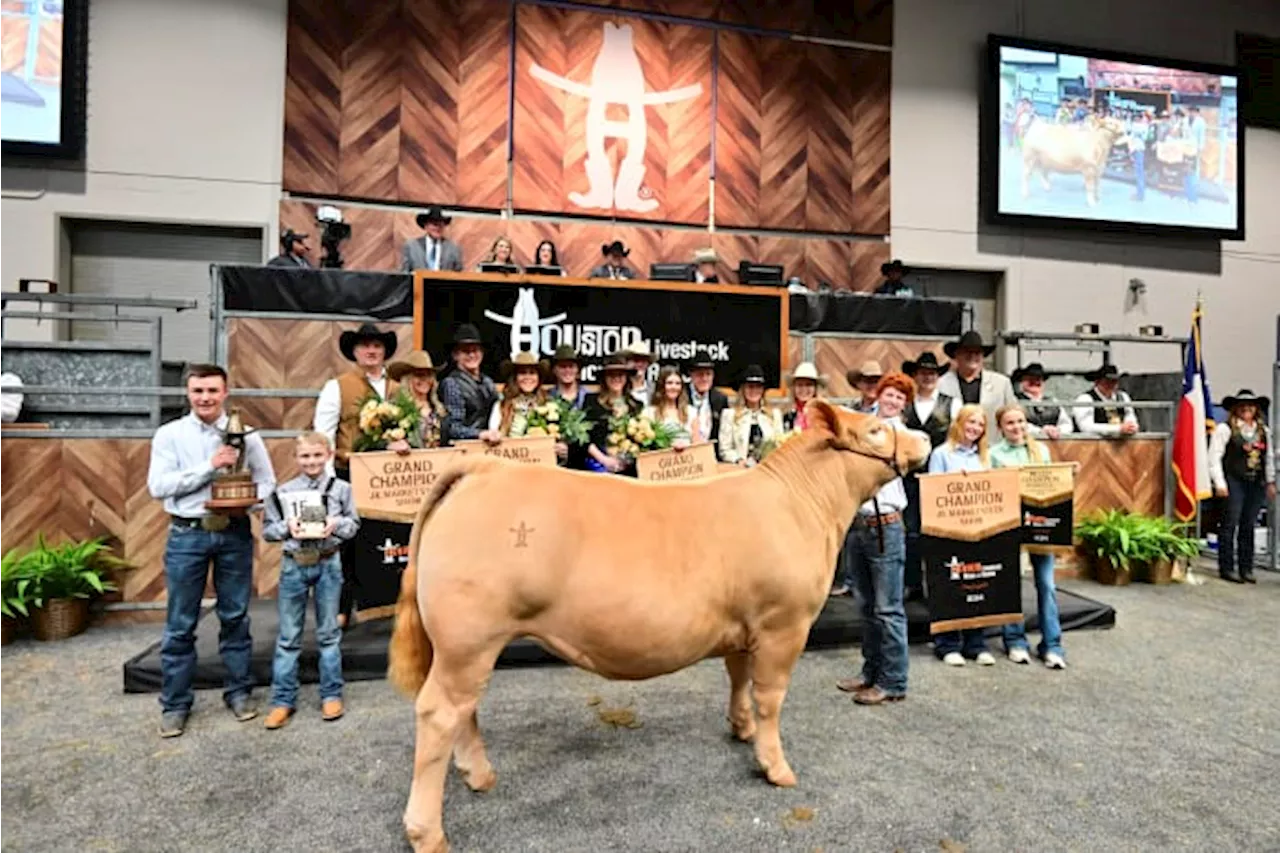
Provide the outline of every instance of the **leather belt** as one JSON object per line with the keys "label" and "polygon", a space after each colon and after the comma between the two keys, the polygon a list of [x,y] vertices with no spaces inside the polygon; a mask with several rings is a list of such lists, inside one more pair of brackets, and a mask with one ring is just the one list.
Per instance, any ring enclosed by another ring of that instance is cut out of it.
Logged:
{"label": "leather belt", "polygon": [[[203,517],[186,517],[174,515],[169,515],[171,524],[181,527],[190,528],[201,528],[205,525]],[[233,516],[227,517],[230,526],[248,522],[248,515],[244,516]]]}
{"label": "leather belt", "polygon": [[894,512],[877,515],[871,514],[858,514],[854,523],[861,523],[869,527],[877,527],[897,523],[902,521],[902,516],[900,512]]}

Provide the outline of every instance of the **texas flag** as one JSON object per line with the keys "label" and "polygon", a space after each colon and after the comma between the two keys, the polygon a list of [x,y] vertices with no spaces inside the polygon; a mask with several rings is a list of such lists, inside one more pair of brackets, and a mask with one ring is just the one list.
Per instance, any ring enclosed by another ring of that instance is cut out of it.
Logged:
{"label": "texas flag", "polygon": [[1192,316],[1190,343],[1187,348],[1181,401],[1176,414],[1172,452],[1172,470],[1176,487],[1174,513],[1180,521],[1189,522],[1196,517],[1199,501],[1210,497],[1212,493],[1208,469],[1208,435],[1214,424],[1208,414],[1213,409],[1202,356],[1201,333],[1201,308],[1198,301]]}

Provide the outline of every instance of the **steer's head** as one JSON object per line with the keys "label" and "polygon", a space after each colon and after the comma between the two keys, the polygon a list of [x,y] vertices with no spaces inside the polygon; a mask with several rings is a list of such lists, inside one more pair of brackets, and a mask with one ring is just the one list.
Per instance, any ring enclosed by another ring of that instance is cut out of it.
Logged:
{"label": "steer's head", "polygon": [[805,410],[810,429],[828,431],[831,435],[829,442],[830,446],[847,454],[851,462],[858,461],[857,467],[872,472],[878,487],[898,476],[923,465],[930,455],[931,444],[927,434],[888,423],[873,415],[855,412],[847,408],[835,406],[824,400],[816,400],[809,403]]}

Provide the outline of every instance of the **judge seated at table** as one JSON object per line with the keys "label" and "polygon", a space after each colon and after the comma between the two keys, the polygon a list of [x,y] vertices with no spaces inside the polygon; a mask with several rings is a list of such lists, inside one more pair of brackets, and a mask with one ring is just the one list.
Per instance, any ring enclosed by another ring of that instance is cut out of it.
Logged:
{"label": "judge seated at table", "polygon": [[417,215],[416,222],[425,232],[423,237],[410,240],[403,245],[401,268],[403,272],[412,272],[416,269],[462,271],[462,254],[458,245],[444,236],[445,227],[451,222],[451,217],[445,216],[439,206],[433,205],[426,211]]}
{"label": "judge seated at table", "polygon": [[1119,390],[1119,380],[1122,375],[1114,364],[1106,364],[1085,375],[1085,379],[1094,382],[1093,388],[1075,398],[1078,405],[1073,408],[1074,421],[1081,432],[1111,437],[1126,437],[1139,432],[1139,424],[1134,408],[1124,405],[1132,400],[1126,392]]}
{"label": "judge seated at table", "polygon": [[606,278],[616,280],[629,280],[637,278],[636,273],[627,265],[625,260],[630,252],[619,239],[613,242],[602,246],[602,253],[606,259],[605,263],[593,269],[588,277],[595,278]]}
{"label": "judge seated at table", "polygon": [[510,272],[520,272],[520,267],[515,262],[513,256],[513,245],[509,238],[504,235],[496,238],[487,254],[477,265],[477,271],[484,271],[485,265],[501,265],[510,268]]}
{"label": "judge seated at table", "polygon": [[291,229],[287,229],[280,237],[281,254],[270,259],[265,265],[275,267],[288,267],[310,269],[314,265],[309,261],[310,249],[307,243],[309,234],[295,232]]}
{"label": "judge seated at table", "polygon": [[557,248],[553,241],[544,239],[537,246],[533,255],[534,260],[531,266],[559,269],[558,274],[562,276],[566,275],[558,256]]}
{"label": "judge seated at table", "polygon": [[719,283],[718,272],[718,255],[712,247],[696,250],[693,257],[693,263],[695,264],[694,281],[698,283]]}
{"label": "judge seated at table", "polygon": [[907,297],[912,297],[916,295],[912,286],[904,281],[904,276],[909,270],[899,259],[895,259],[890,262],[881,265],[880,270],[885,279],[875,291],[876,295],[883,295]]}

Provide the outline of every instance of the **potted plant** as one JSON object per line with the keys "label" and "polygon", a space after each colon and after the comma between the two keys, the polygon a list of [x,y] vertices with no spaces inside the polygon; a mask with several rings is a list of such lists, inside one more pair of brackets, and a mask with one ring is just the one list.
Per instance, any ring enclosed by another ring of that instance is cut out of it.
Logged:
{"label": "potted plant", "polygon": [[1200,543],[1191,533],[1190,525],[1176,524],[1165,517],[1155,517],[1150,519],[1148,530],[1156,554],[1153,559],[1149,562],[1145,579],[1154,584],[1170,584],[1176,577],[1183,576],[1190,561],[1199,555]]}
{"label": "potted plant", "polygon": [[29,608],[34,600],[29,591],[32,579],[23,573],[19,561],[20,553],[17,549],[7,552],[0,561],[0,622],[2,628],[0,635],[0,645],[9,643],[17,633],[21,620],[29,617]]}
{"label": "potted plant", "polygon": [[117,589],[109,579],[110,572],[131,567],[126,562],[115,556],[103,538],[68,542],[53,546],[47,545],[42,534],[37,534],[36,544],[31,550],[11,557],[14,563],[12,571],[26,583],[22,590],[29,607],[33,633],[38,640],[64,639],[81,633],[87,625],[90,599]]}
{"label": "potted plant", "polygon": [[1137,527],[1131,514],[1122,509],[1096,510],[1077,523],[1075,532],[1091,561],[1095,580],[1105,585],[1126,585],[1130,583],[1135,564],[1146,556],[1145,542],[1137,536]]}

